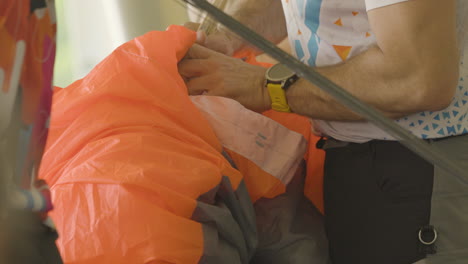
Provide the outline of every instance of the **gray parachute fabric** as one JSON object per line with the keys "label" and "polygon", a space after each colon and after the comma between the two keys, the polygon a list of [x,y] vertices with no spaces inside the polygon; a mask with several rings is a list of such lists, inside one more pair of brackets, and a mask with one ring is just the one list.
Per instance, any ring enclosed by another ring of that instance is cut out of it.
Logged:
{"label": "gray parachute fabric", "polygon": [[307,198],[303,195],[304,181],[304,170],[300,169],[296,174],[294,178],[287,187],[286,193],[270,199],[262,198],[252,205],[247,189],[242,182],[235,192],[231,186],[228,178],[224,177],[220,185],[200,198],[192,219],[202,224],[203,228],[205,248],[204,253],[199,263],[218,263],[239,264],[243,263],[262,264],[278,264],[282,263],[299,264],[329,264],[328,245],[324,228],[323,217]]}

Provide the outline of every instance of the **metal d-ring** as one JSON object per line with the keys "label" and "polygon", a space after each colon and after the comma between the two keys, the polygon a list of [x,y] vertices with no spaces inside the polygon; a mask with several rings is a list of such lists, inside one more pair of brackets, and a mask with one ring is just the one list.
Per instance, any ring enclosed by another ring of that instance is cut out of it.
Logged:
{"label": "metal d-ring", "polygon": [[[418,238],[419,236],[419,241],[423,244],[428,246],[433,245],[436,241],[438,237],[438,234],[436,230],[433,226],[425,226],[427,227],[422,227],[419,231]],[[429,242],[424,241],[424,238],[423,240],[422,235],[423,231],[428,231],[431,230],[433,232],[434,236],[433,240]]]}

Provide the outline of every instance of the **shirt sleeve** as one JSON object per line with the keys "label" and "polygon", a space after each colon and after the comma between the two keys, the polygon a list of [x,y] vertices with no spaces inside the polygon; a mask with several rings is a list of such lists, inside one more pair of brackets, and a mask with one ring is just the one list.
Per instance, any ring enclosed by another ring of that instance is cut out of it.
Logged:
{"label": "shirt sleeve", "polygon": [[390,5],[402,2],[409,1],[407,0],[365,0],[366,6],[366,10],[369,11],[373,9],[374,9]]}

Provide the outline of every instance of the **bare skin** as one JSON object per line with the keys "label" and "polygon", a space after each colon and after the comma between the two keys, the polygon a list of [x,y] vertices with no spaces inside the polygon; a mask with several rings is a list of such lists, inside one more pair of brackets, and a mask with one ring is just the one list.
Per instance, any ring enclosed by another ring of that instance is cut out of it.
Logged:
{"label": "bare skin", "polygon": [[[377,40],[377,45],[350,60],[345,63],[316,70],[360,99],[376,108],[390,118],[397,118],[421,111],[431,111],[440,110],[448,106],[454,94],[458,77],[458,49],[456,45],[456,5],[455,0],[440,1],[436,0],[413,0],[373,10],[368,13],[370,23]],[[264,86],[264,69],[250,65],[198,45],[194,45],[185,60],[180,63],[179,68],[180,73],[189,80],[187,84],[190,94],[197,94],[204,92],[209,95],[223,96],[233,98],[252,110],[261,111],[270,109],[270,100]],[[325,120],[354,121],[363,119],[344,107],[318,88],[304,80],[300,80],[287,90],[288,102],[294,112],[314,118]],[[264,28],[269,28],[259,17],[257,22],[248,20],[248,26],[263,32],[270,32]],[[237,40],[231,42],[233,46],[223,52],[227,53],[242,46]],[[281,39],[283,35],[281,27],[277,36],[265,33],[270,40]],[[250,10],[255,10],[256,1],[248,1]],[[214,43],[214,37],[209,36],[203,44],[210,47],[210,37]],[[262,2],[276,3],[280,0],[262,0]],[[235,15],[243,12],[232,10]],[[230,35],[221,29],[222,34]]]}

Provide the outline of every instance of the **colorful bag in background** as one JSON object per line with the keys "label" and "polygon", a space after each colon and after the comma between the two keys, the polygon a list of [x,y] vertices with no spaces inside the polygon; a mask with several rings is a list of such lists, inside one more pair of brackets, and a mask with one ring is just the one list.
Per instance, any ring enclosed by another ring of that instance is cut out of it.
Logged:
{"label": "colorful bag in background", "polygon": [[8,252],[4,256],[8,257],[6,263],[57,263],[61,262],[54,244],[56,234],[40,222],[47,220],[47,212],[52,209],[49,189],[43,181],[37,181],[37,176],[47,135],[52,93],[52,79],[55,54],[55,39],[56,31],[54,7],[53,1],[35,0],[1,0],[0,5],[0,169],[0,199],[2,224],[0,242],[3,238],[9,241],[3,244]]}

